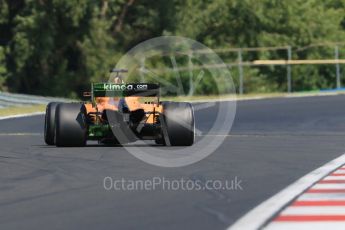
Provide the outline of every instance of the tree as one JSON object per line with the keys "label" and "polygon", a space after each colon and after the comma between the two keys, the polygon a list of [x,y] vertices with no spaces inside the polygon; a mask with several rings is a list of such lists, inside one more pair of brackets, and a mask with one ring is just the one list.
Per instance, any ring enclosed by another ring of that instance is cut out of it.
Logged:
{"label": "tree", "polygon": [[[212,48],[235,47],[280,46],[292,45],[294,59],[333,58],[333,47],[314,47],[313,44],[321,44],[341,41],[344,37],[345,21],[345,0],[331,0],[327,1],[307,0],[282,1],[278,0],[189,0],[185,1],[173,0],[77,0],[0,0],[0,89],[15,92],[72,97],[79,97],[81,91],[88,89],[90,82],[107,79],[107,71],[114,66],[119,58],[132,47],[145,40],[162,35],[177,35],[192,38]],[[261,67],[259,68],[245,68],[245,83],[247,89],[261,91],[286,90],[286,69],[279,67]],[[334,87],[334,66],[293,66],[294,89],[301,90]],[[285,50],[274,52],[243,52],[243,60],[268,59],[287,59],[287,54]],[[237,53],[228,53],[221,56],[225,62],[234,62],[237,58]],[[200,85],[210,93],[210,83],[205,81]],[[172,78],[167,74],[162,77]]]}

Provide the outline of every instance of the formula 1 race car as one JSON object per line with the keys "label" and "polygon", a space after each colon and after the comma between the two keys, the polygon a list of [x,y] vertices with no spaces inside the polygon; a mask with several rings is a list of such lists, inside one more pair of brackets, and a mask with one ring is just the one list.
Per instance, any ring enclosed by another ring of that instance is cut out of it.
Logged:
{"label": "formula 1 race car", "polygon": [[91,83],[91,92],[85,92],[84,95],[91,98],[88,102],[72,103],[62,103],[52,102],[48,104],[46,108],[44,134],[46,144],[60,146],[85,146],[88,140],[96,140],[102,144],[123,144],[133,142],[139,140],[154,140],[156,144],[171,146],[189,146],[193,144],[195,139],[194,114],[193,108],[190,103],[182,102],[160,102],[160,87],[156,84],[142,83],[138,84],[110,83]]}

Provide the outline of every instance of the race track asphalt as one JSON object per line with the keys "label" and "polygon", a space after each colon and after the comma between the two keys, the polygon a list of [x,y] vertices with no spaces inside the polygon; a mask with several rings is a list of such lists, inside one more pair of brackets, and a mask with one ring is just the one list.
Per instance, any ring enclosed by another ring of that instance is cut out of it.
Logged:
{"label": "race track asphalt", "polygon": [[[237,112],[233,128],[221,146],[211,155],[205,159],[192,165],[176,168],[165,168],[150,165],[139,160],[120,147],[103,147],[92,146],[81,148],[58,148],[45,145],[43,139],[43,116],[37,116],[4,120],[0,120],[0,229],[225,229],[244,214],[291,183],[309,172],[344,153],[345,149],[345,96],[334,96],[287,98],[241,101],[237,102]],[[126,191],[104,190],[103,179],[108,176],[114,178],[123,178],[135,180],[150,180],[154,177],[163,177],[169,180],[179,179],[205,181],[211,179],[226,181],[237,177],[243,190],[230,190],[176,191],[159,189],[148,191]],[[213,107],[196,112],[197,129],[203,130],[213,118]]]}

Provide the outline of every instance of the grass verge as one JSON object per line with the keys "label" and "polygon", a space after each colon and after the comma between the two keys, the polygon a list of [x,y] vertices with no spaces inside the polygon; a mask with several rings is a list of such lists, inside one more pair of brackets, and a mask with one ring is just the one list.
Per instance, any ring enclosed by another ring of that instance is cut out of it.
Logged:
{"label": "grass verge", "polygon": [[163,97],[162,96],[161,101],[201,101],[206,100],[204,101],[211,100],[248,100],[255,99],[276,98],[284,97],[315,96],[324,96],[338,94],[345,94],[345,91],[333,92],[307,91],[305,92],[283,93],[263,93],[253,94],[235,95],[231,94],[227,95],[219,95],[197,96],[191,96],[169,97]]}
{"label": "grass verge", "polygon": [[[345,94],[345,91],[333,92],[322,92],[318,91],[312,92],[308,92],[284,93],[264,93],[256,94],[234,95],[219,95],[197,96],[193,96],[171,97],[161,97],[161,101],[197,101],[218,100],[244,100],[257,99],[272,98],[287,97],[310,96],[322,96],[338,94]],[[47,105],[31,105],[33,106],[10,107],[0,108],[0,117],[15,115],[25,114],[37,112],[44,112]]]}
{"label": "grass verge", "polygon": [[46,105],[33,105],[31,106],[11,107],[0,108],[0,117],[7,116],[24,114],[38,112],[44,112],[46,107]]}

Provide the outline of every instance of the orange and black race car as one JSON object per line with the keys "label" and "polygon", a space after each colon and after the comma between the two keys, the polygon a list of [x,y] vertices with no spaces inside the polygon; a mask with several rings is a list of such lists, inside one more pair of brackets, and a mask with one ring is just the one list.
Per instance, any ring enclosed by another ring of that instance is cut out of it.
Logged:
{"label": "orange and black race car", "polygon": [[47,105],[45,117],[44,137],[45,141],[48,145],[64,146],[85,146],[88,140],[96,140],[101,144],[123,144],[140,140],[154,140],[156,144],[172,146],[189,146],[194,143],[195,135],[194,112],[191,104],[184,102],[160,102],[160,88],[158,84],[141,83],[137,84],[111,83],[92,83],[90,92],[84,93],[84,96],[91,97],[90,101],[78,103],[62,103],[52,102]]}

